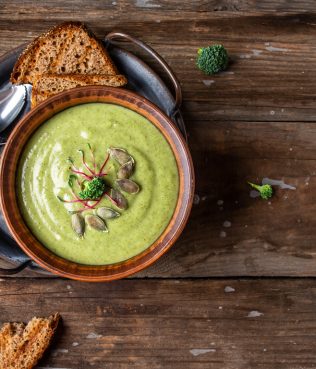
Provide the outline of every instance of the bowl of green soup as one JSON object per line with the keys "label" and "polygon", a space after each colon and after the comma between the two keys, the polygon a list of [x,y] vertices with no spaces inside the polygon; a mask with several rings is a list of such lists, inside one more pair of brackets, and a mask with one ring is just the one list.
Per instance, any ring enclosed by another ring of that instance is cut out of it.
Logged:
{"label": "bowl of green soup", "polygon": [[100,86],[88,86],[66,91],[47,100],[26,115],[15,128],[9,138],[3,152],[0,176],[1,184],[1,203],[6,222],[15,239],[23,250],[42,267],[58,275],[84,281],[107,281],[128,276],[150,265],[168,250],[180,235],[187,221],[192,204],[194,188],[194,175],[191,157],[185,141],[178,130],[165,114],[147,100],[127,90]]}

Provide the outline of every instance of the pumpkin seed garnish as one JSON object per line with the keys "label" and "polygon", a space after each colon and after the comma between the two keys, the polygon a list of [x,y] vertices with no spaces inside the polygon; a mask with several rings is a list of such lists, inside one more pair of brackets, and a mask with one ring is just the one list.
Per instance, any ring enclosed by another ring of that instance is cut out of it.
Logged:
{"label": "pumpkin seed garnish", "polygon": [[128,162],[122,165],[119,169],[117,175],[118,179],[128,179],[132,174],[134,167],[134,162],[132,161],[128,161]]}
{"label": "pumpkin seed garnish", "polygon": [[[122,193],[135,194],[140,191],[140,186],[130,179],[135,169],[135,160],[124,148],[112,147],[108,149],[102,165],[97,165],[93,149],[89,143],[88,144],[91,159],[87,161],[85,153],[82,149],[78,150],[81,155],[81,167],[75,164],[74,158],[68,157],[70,175],[69,173],[68,183],[70,195],[66,195],[65,198],[57,196],[58,200],[64,203],[80,205],[82,206],[67,210],[71,216],[71,227],[78,237],[83,237],[88,226],[92,229],[102,232],[108,232],[106,221],[120,216],[120,212],[109,207],[102,206],[98,208],[103,198],[107,198],[118,208],[124,210],[128,208],[128,201]],[[115,183],[110,183],[105,182],[104,177],[109,173],[105,168],[110,158],[116,161],[115,170],[117,170]],[[89,211],[87,215],[83,215],[85,211]]]}
{"label": "pumpkin seed garnish", "polygon": [[127,209],[127,201],[123,194],[119,191],[115,189],[111,189],[111,197],[117,207],[124,210]]}
{"label": "pumpkin seed garnish", "polygon": [[112,147],[108,149],[108,150],[110,157],[115,160],[121,165],[125,164],[130,161],[134,164],[134,160],[131,155],[129,155],[127,151],[125,149],[117,148],[112,148]]}
{"label": "pumpkin seed garnish", "polygon": [[120,213],[111,208],[107,207],[101,207],[96,210],[97,214],[100,218],[104,220],[111,219],[115,218],[120,216]]}
{"label": "pumpkin seed garnish", "polygon": [[72,228],[76,234],[80,237],[83,237],[85,229],[85,222],[83,217],[82,216],[82,215],[76,213],[71,215],[71,222]]}
{"label": "pumpkin seed garnish", "polygon": [[140,189],[138,185],[136,183],[129,179],[120,179],[116,180],[116,183],[122,191],[123,191],[130,194],[134,194],[138,193]]}
{"label": "pumpkin seed garnish", "polygon": [[108,232],[108,229],[105,223],[99,216],[95,215],[87,215],[85,218],[86,222],[92,229],[103,232]]}

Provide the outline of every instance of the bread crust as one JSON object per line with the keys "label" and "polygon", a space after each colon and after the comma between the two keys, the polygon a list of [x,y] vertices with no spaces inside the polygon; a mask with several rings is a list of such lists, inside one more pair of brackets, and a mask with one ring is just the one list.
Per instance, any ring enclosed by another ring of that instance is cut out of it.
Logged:
{"label": "bread crust", "polygon": [[[50,39],[54,37],[66,35],[65,38],[65,44],[68,37],[73,37],[76,33],[81,33],[86,36],[88,42],[85,46],[98,51],[100,58],[102,58],[103,66],[108,72],[108,74],[117,74],[118,72],[116,66],[115,66],[103,45],[83,23],[79,22],[66,22],[52,28],[52,29],[36,38],[22,53],[16,63],[11,74],[10,81],[14,84],[29,83],[33,84],[34,74],[35,76],[34,70],[40,61],[38,57],[41,50],[45,47],[45,43]],[[58,69],[58,64],[62,57],[63,53],[65,53],[65,48],[62,47],[56,54],[53,59],[49,64],[44,72],[56,72]],[[88,54],[86,58],[90,58]]]}
{"label": "bread crust", "polygon": [[0,332],[0,369],[32,369],[43,355],[50,343],[56,331],[60,318],[59,312],[47,318],[37,318],[35,317],[26,325],[22,323],[4,323]]}
{"label": "bread crust", "polygon": [[128,82],[124,75],[103,75],[99,74],[95,75],[87,75],[69,74],[65,75],[55,74],[45,74],[38,77],[34,82],[32,92],[31,107],[33,108],[41,102],[47,98],[52,96],[60,92],[74,88],[79,86],[98,85],[106,86],[119,87],[123,86]]}
{"label": "bread crust", "polygon": [[70,22],[65,22],[54,27],[45,33],[40,35],[31,42],[21,54],[18,59],[14,66],[13,70],[10,77],[11,84],[17,84],[28,83],[24,81],[25,73],[29,65],[30,60],[32,55],[38,46],[40,42],[52,34],[61,32],[64,29],[75,27],[84,27],[83,23],[79,22],[69,21]]}

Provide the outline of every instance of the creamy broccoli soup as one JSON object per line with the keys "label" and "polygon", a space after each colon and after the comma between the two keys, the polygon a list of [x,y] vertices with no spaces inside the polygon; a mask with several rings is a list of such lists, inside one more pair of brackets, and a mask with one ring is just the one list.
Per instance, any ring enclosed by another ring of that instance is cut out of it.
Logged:
{"label": "creamy broccoli soup", "polygon": [[99,103],[89,103],[67,109],[57,114],[41,125],[28,142],[20,159],[17,178],[17,190],[20,209],[25,221],[32,232],[46,247],[59,256],[79,263],[93,265],[110,264],[122,261],[138,254],[150,246],[162,233],[171,219],[178,198],[179,182],[177,163],[168,142],[154,125],[142,116],[128,109],[111,104]]}

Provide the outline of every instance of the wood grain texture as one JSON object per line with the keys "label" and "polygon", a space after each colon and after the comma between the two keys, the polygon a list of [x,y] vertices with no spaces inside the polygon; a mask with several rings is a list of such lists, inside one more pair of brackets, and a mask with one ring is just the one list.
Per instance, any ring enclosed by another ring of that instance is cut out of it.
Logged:
{"label": "wood grain texture", "polygon": [[[212,11],[211,7],[198,12],[197,7],[210,2],[187,2],[180,8],[179,2],[169,6],[155,1],[142,0],[137,2],[130,1],[104,2],[84,2],[83,7],[76,6],[73,1],[63,2],[59,1],[43,2],[35,8],[28,2],[4,2],[0,11],[0,26],[1,44],[3,52],[24,42],[29,42],[36,36],[57,23],[66,20],[84,20],[99,37],[103,38],[107,32],[117,29],[121,29],[138,37],[149,43],[164,56],[177,73],[182,84],[185,98],[184,112],[195,119],[240,120],[255,121],[259,120],[306,121],[315,121],[316,112],[314,107],[315,77],[313,63],[315,63],[315,50],[314,43],[316,16],[306,10],[312,10],[313,2],[301,3],[301,12],[291,13],[259,12],[253,2],[247,1],[249,13],[244,12]],[[228,72],[212,77],[207,77],[197,70],[194,63],[197,47],[215,42],[223,42],[227,48],[231,57],[231,65]],[[275,10],[280,5],[291,8],[293,2],[257,2]],[[173,12],[176,5],[178,9],[176,19]],[[275,117],[270,116],[270,110],[275,110]],[[155,68],[161,72],[159,67]]]}
{"label": "wood grain texture", "polygon": [[[30,40],[58,22],[66,20],[84,20],[99,37],[118,29],[135,35],[151,45],[171,64],[181,82],[185,98],[183,110],[190,137],[190,143],[197,174],[196,202],[188,225],[180,240],[159,262],[130,280],[94,285],[55,279],[0,279],[0,322],[27,320],[35,315],[44,316],[60,310],[65,322],[51,349],[38,368],[94,369],[188,369],[311,369],[316,367],[315,341],[316,311],[315,279],[190,279],[192,277],[227,276],[315,276],[315,212],[316,148],[316,110],[314,102],[316,93],[315,4],[314,0],[242,0],[180,1],[154,0],[78,1],[73,0],[33,1],[0,1],[0,43],[1,53]],[[223,42],[232,58],[229,71],[207,78],[194,65],[197,47],[213,42]],[[277,189],[271,203],[250,198],[246,180],[260,181],[264,177],[282,180],[297,187],[295,191]],[[160,73],[160,68],[140,52],[136,51]]]}
{"label": "wood grain texture", "polygon": [[[144,40],[156,49],[173,68],[181,82],[184,95],[183,111],[190,137],[190,143],[197,174],[196,202],[189,223],[177,244],[156,264],[137,276],[151,277],[263,276],[316,276],[314,202],[315,168],[316,110],[314,102],[316,93],[315,1],[255,0],[197,1],[191,2],[147,0],[82,2],[57,0],[37,2],[15,0],[10,2],[0,1],[0,45],[3,52],[31,39],[62,20],[84,20],[100,38],[110,31],[120,29]],[[211,77],[205,76],[195,68],[196,48],[213,42],[223,42],[230,54],[231,62],[228,71]],[[276,194],[271,203],[250,198],[246,180],[260,181],[264,177],[282,180],[297,187],[296,191],[276,189]],[[160,73],[160,68],[140,52],[136,51]],[[223,226],[225,221],[232,222],[229,228]]]}
{"label": "wood grain texture", "polygon": [[[196,164],[196,195],[195,204],[188,224],[178,243],[160,260],[151,268],[143,272],[141,276],[195,276],[278,275],[315,275],[315,200],[315,150],[314,146],[316,127],[314,123],[213,122],[211,125],[204,121],[196,121],[190,127],[189,134],[193,159]],[[265,177],[282,180],[287,184],[294,186],[297,190],[288,190],[275,187],[275,196],[269,201],[250,197],[250,189],[246,181],[260,182]]]}
{"label": "wood grain texture", "polygon": [[8,281],[0,281],[0,322],[28,320],[35,315],[44,317],[59,310],[63,319],[63,325],[45,359],[39,364],[39,368],[96,369],[150,368],[161,369],[203,369],[207,368],[220,369],[252,368],[267,369],[308,369],[315,368],[316,285],[314,280],[307,279],[303,280],[228,280],[164,281],[156,280],[148,281],[128,280],[99,285],[57,280],[44,281],[16,279]]}

